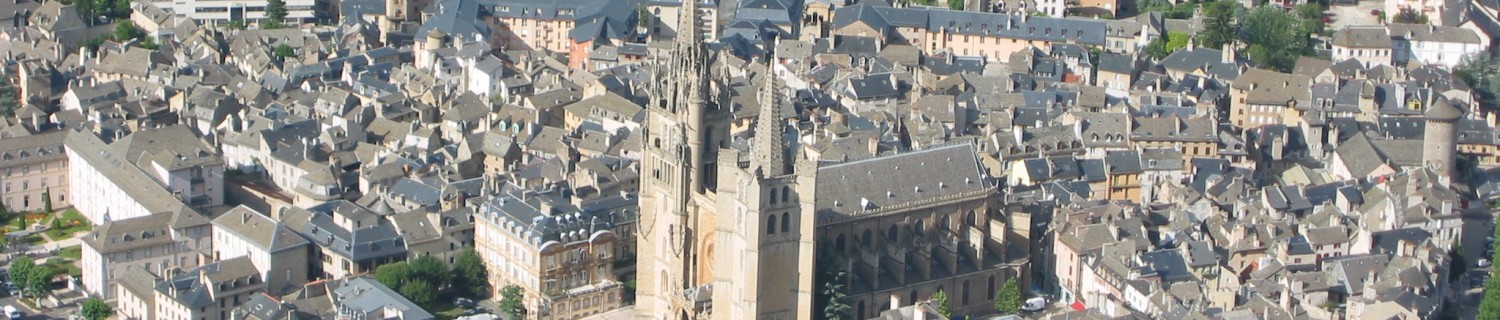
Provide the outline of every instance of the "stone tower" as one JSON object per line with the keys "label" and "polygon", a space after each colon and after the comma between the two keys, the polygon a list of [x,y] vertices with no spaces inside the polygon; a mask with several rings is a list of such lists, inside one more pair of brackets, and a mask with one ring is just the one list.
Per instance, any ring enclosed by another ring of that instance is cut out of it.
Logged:
{"label": "stone tower", "polygon": [[769,59],[761,76],[762,82],[758,96],[760,105],[749,150],[737,150],[738,158],[750,160],[720,163],[720,175],[730,182],[719,186],[721,216],[732,220],[721,222],[716,242],[721,250],[716,265],[712,316],[716,319],[808,319],[812,317],[815,223],[814,219],[816,166],[796,152],[797,130],[788,130],[787,120],[791,116],[783,112],[788,100],[777,80],[775,59]]}
{"label": "stone tower", "polygon": [[1441,177],[1452,179],[1454,172],[1456,149],[1456,122],[1464,116],[1464,111],[1457,108],[1447,98],[1439,96],[1432,101],[1424,112],[1425,122],[1423,160],[1425,165],[1433,169]]}
{"label": "stone tower", "polygon": [[640,132],[643,138],[640,185],[637,272],[639,284],[636,307],[641,314],[659,318],[696,318],[695,300],[703,300],[693,294],[711,281],[712,237],[715,226],[715,164],[719,148],[728,134],[725,114],[712,99],[720,97],[711,91],[708,71],[711,58],[703,40],[698,4],[695,0],[685,0],[680,11],[679,28],[672,51],[668,58],[656,61],[651,96],[644,125]]}

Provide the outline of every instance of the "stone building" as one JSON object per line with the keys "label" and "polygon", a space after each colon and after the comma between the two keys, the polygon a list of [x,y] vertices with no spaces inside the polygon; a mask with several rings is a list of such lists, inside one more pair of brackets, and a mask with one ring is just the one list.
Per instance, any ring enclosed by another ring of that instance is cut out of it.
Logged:
{"label": "stone building", "polygon": [[13,212],[24,212],[41,211],[45,209],[49,198],[53,209],[68,207],[67,166],[68,160],[62,146],[66,132],[51,132],[42,134],[13,137],[0,139],[0,185],[4,185],[0,192],[0,201],[6,210]]}

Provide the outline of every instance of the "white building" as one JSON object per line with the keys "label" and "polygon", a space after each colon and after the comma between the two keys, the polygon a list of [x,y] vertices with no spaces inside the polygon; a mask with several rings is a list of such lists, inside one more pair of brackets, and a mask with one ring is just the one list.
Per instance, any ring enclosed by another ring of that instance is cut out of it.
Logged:
{"label": "white building", "polygon": [[237,206],[213,220],[213,248],[216,261],[247,256],[266,282],[268,291],[275,294],[298,288],[308,280],[309,258],[307,247],[309,242],[276,220],[245,206]]}
{"label": "white building", "polygon": [[[231,21],[241,21],[248,25],[256,23],[266,18],[266,9],[268,1],[264,0],[184,1],[153,1],[152,3],[167,12],[199,21],[217,24],[227,23]],[[331,6],[327,1],[315,0],[284,0],[288,23],[311,22],[319,18],[317,13],[319,8],[327,8]]]}
{"label": "white building", "polygon": [[1332,51],[1332,61],[1339,62],[1354,58],[1366,68],[1381,65],[1391,65],[1393,52],[1392,36],[1385,26],[1349,26],[1334,33],[1331,43]]}
{"label": "white building", "polygon": [[164,274],[175,268],[187,268],[199,265],[211,246],[209,220],[198,213],[183,206],[183,211],[162,213],[110,222],[99,226],[82,239],[82,252],[79,263],[82,275],[81,283],[88,294],[111,298],[118,292],[116,285],[126,268],[134,266],[156,274]]}
{"label": "white building", "polygon": [[143,130],[107,145],[90,132],[71,132],[65,140],[65,147],[70,164],[68,193],[75,197],[73,202],[78,210],[97,225],[113,220],[119,220],[164,212],[174,212],[183,205],[198,206],[222,205],[224,200],[224,184],[223,163],[212,146],[202,141],[186,126],[175,126],[163,128]]}
{"label": "white building", "polygon": [[1488,48],[1490,40],[1471,29],[1430,25],[1398,24],[1392,24],[1388,26],[1394,50],[1393,57],[1396,62],[1414,61],[1426,65],[1439,65],[1451,69],[1461,63],[1466,56],[1483,52]]}

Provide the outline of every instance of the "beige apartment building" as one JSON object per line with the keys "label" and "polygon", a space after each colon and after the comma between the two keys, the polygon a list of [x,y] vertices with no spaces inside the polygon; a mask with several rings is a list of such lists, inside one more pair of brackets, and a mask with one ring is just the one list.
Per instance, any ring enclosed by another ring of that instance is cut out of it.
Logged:
{"label": "beige apartment building", "polygon": [[901,8],[857,4],[834,10],[835,17],[853,17],[833,19],[833,35],[875,37],[886,43],[911,45],[929,52],[943,51],[964,56],[981,56],[990,61],[1006,62],[1012,54],[1031,47],[1050,52],[1052,44],[1072,43],[1082,45],[1104,46],[1106,42],[1106,25],[1103,20],[1091,19],[1036,17],[1021,15],[911,7]]}
{"label": "beige apartment building", "polygon": [[0,138],[0,188],[0,201],[9,212],[29,212],[44,211],[50,198],[53,210],[69,207],[67,182],[68,178],[68,159],[63,147],[65,132],[59,131],[32,135]]}
{"label": "beige apartment building", "polygon": [[1272,124],[1290,123],[1283,120],[1290,114],[1295,114],[1295,108],[1300,104],[1305,105],[1311,101],[1311,78],[1300,75],[1280,73],[1262,69],[1250,69],[1236,79],[1231,86],[1230,121],[1235,125],[1242,128],[1252,128]]}
{"label": "beige apartment building", "polygon": [[623,285],[614,277],[613,266],[618,238],[605,217],[592,212],[583,212],[561,197],[546,191],[518,190],[494,196],[481,203],[474,214],[476,250],[489,269],[489,283],[495,292],[511,284],[523,288],[527,307],[538,319],[577,319],[621,307]]}

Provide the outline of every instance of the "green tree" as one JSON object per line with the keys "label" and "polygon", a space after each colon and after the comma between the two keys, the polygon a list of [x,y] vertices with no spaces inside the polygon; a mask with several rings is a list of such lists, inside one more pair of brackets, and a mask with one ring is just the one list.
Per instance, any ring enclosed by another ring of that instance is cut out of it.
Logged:
{"label": "green tree", "polygon": [[1393,23],[1410,24],[1429,24],[1429,20],[1428,16],[1408,7],[1400,9],[1392,19]]}
{"label": "green tree", "polygon": [[273,50],[273,56],[279,60],[283,60],[294,55],[294,50],[288,45],[283,43],[276,46]]}
{"label": "green tree", "polygon": [[[1473,89],[1474,94],[1483,104],[1492,105],[1500,103],[1500,99],[1496,99],[1500,94],[1500,69],[1495,62],[1487,53],[1479,53],[1464,57],[1463,61],[1454,69],[1453,73],[1466,84]],[[1500,201],[1497,201],[1497,206],[1500,206]]]}
{"label": "green tree", "polygon": [[846,263],[842,255],[831,244],[822,243],[817,246],[817,252],[815,264],[814,282],[817,286],[814,291],[814,318],[827,320],[844,319],[849,307],[843,299],[846,294],[844,285],[847,275],[844,269]]}
{"label": "green tree", "polygon": [[473,249],[466,249],[455,258],[453,269],[451,273],[452,279],[449,283],[452,284],[454,289],[460,291],[458,294],[468,297],[475,298],[483,298],[489,291],[487,279],[487,272],[481,259]]}
{"label": "green tree", "polygon": [[1219,0],[1203,4],[1204,30],[1199,34],[1200,45],[1211,48],[1221,48],[1224,44],[1229,43],[1235,39],[1236,35],[1235,17],[1242,8],[1238,2],[1229,0]]}
{"label": "green tree", "polygon": [[226,25],[229,29],[234,30],[244,30],[246,26],[244,20],[230,20]]}
{"label": "green tree", "polygon": [[1240,36],[1248,46],[1246,51],[1249,59],[1262,67],[1282,72],[1290,72],[1301,55],[1313,53],[1309,41],[1310,31],[1293,15],[1272,7],[1260,7],[1250,11],[1240,23]]}
{"label": "green tree", "polygon": [[945,292],[940,290],[933,293],[930,297],[931,302],[935,305],[936,311],[946,319],[951,318],[951,311],[948,305],[948,298]]}
{"label": "green tree", "polygon": [[261,26],[265,29],[276,29],[281,28],[285,20],[287,14],[284,0],[268,0],[265,13],[266,17]]}
{"label": "green tree", "polygon": [[108,15],[115,18],[120,19],[128,18],[131,12],[130,5],[131,0],[93,0],[109,4]]}
{"label": "green tree", "polygon": [[123,42],[140,37],[144,34],[133,23],[128,20],[124,20],[117,23],[113,31],[114,39]]}
{"label": "green tree", "polygon": [[409,276],[406,262],[400,262],[382,265],[376,268],[375,279],[382,284],[393,290],[399,290],[404,282]]}
{"label": "green tree", "polygon": [[81,19],[85,20],[86,24],[91,25],[98,20],[98,8],[94,0],[79,0],[74,3],[75,10],[79,15]]}
{"label": "green tree", "polygon": [[55,211],[54,210],[51,199],[50,190],[49,186],[42,194],[44,208],[45,212],[51,213]]}
{"label": "green tree", "polygon": [[49,224],[49,228],[53,230],[61,230],[65,227],[64,226],[62,222],[62,218],[60,216],[58,217],[54,217]]}
{"label": "green tree", "polygon": [[948,6],[951,10],[960,11],[964,10],[965,6],[965,0],[948,0],[947,3]]}
{"label": "green tree", "polygon": [[1194,12],[1195,4],[1191,2],[1184,2],[1179,5],[1167,0],[1142,0],[1137,2],[1137,9],[1139,13],[1158,12],[1162,13],[1163,17],[1170,19],[1184,19],[1191,18]]}
{"label": "green tree", "polygon": [[36,264],[35,260],[24,256],[13,260],[10,271],[10,275],[14,284],[20,288],[23,296],[33,298],[39,298],[47,292],[47,285],[50,281],[53,275],[51,269],[45,266]]}
{"label": "green tree", "polygon": [[1003,314],[1016,314],[1020,312],[1021,302],[1021,293],[1017,282],[1013,278],[1006,281],[1004,285],[996,292],[995,304],[994,306],[996,310]]}
{"label": "green tree", "polygon": [[113,315],[114,311],[107,303],[97,298],[90,298],[81,305],[81,312],[84,319],[89,320],[103,320]]}
{"label": "green tree", "polygon": [[401,286],[399,293],[409,300],[425,309],[433,309],[438,299],[438,293],[434,284],[422,279],[410,279]]}
{"label": "green tree", "polygon": [[1313,34],[1320,34],[1324,32],[1325,25],[1322,20],[1324,7],[1317,3],[1306,3],[1295,6],[1293,9],[1294,14],[1302,21],[1303,30]]}
{"label": "green tree", "polygon": [[0,79],[5,79],[0,82],[0,116],[7,117],[13,116],[15,111],[20,107],[20,100],[17,89],[10,79],[10,77],[0,67]]}
{"label": "green tree", "polygon": [[1469,265],[1467,259],[1463,253],[1463,245],[1455,238],[1452,248],[1449,253],[1450,257],[1450,282],[1456,282],[1460,280],[1465,273],[1467,273]]}
{"label": "green tree", "polygon": [[[637,28],[647,29],[651,27],[656,17],[652,14],[650,10],[643,6],[636,9],[636,13],[637,17]],[[647,32],[649,33],[649,29]]]}
{"label": "green tree", "polygon": [[823,319],[834,320],[844,319],[844,316],[851,307],[843,301],[846,296],[842,280],[846,272],[840,270],[834,280],[823,284],[823,288],[820,292],[825,299],[822,310]]}
{"label": "green tree", "polygon": [[155,40],[153,37],[142,37],[140,44],[139,42],[140,47],[151,50],[156,50],[160,48],[159,44]]}
{"label": "green tree", "polygon": [[522,319],[528,313],[523,303],[524,295],[520,286],[513,285],[505,286],[501,291],[501,299],[498,306],[500,312],[508,316],[509,319]]}
{"label": "green tree", "polygon": [[1489,320],[1496,319],[1500,319],[1500,277],[1491,277],[1486,283],[1484,292],[1484,296],[1481,301],[1476,319],[1484,319]]}
{"label": "green tree", "polygon": [[436,288],[442,289],[448,278],[448,270],[444,263],[436,258],[428,255],[424,255],[408,261],[408,276],[406,281],[421,280],[426,282]]}

